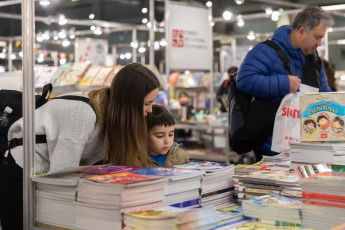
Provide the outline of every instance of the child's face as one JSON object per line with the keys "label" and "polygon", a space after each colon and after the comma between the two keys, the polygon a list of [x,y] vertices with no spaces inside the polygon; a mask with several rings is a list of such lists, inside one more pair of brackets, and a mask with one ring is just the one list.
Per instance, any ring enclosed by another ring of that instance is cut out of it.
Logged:
{"label": "child's face", "polygon": [[313,130],[315,128],[313,123],[311,122],[307,124],[306,123],[306,128],[310,130]]}
{"label": "child's face", "polygon": [[339,121],[334,121],[333,126],[337,129],[342,128],[342,127]]}
{"label": "child's face", "polygon": [[149,154],[154,155],[162,155],[166,154],[171,147],[173,143],[174,137],[174,126],[167,126],[167,127],[163,125],[162,126],[156,125],[149,131],[148,146],[149,150]]}
{"label": "child's face", "polygon": [[319,121],[319,125],[321,126],[325,126],[326,125],[328,120],[324,118],[321,118]]}

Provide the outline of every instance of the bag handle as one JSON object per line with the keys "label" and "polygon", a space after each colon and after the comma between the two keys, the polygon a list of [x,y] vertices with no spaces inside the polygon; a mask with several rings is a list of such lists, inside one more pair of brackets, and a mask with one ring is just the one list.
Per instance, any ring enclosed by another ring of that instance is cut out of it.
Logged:
{"label": "bag handle", "polygon": [[283,51],[279,45],[271,40],[267,39],[267,40],[263,42],[263,43],[268,45],[274,49],[275,50],[282,61],[284,65],[284,68],[288,71],[290,75],[293,75],[291,70],[290,67],[290,62],[287,56],[284,51]]}

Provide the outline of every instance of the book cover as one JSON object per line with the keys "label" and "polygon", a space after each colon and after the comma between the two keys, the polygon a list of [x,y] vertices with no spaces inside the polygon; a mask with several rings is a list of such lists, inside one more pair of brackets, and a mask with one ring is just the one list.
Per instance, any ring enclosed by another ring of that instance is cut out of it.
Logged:
{"label": "book cover", "polygon": [[71,71],[65,73],[59,84],[61,86],[69,85],[73,85],[78,84],[89,67],[90,65],[90,61],[85,61],[87,62],[77,62],[73,64]]}
{"label": "book cover", "polygon": [[171,177],[171,180],[177,180],[189,178],[198,176],[202,176],[202,174],[201,172],[197,170],[185,169],[170,167],[156,167],[154,168],[149,168],[141,170],[138,170],[134,173],[145,175],[151,175],[158,176]]}
{"label": "book cover", "polygon": [[277,226],[269,224],[266,224],[258,222],[252,222],[248,223],[245,223],[244,225],[234,228],[236,230],[247,230],[252,229],[269,230],[274,230],[295,229],[299,229],[302,227],[298,226],[294,226],[296,227],[290,226]]}
{"label": "book cover", "polygon": [[247,200],[243,201],[243,205],[245,203],[251,203],[256,204],[262,207],[276,208],[283,209],[296,209],[300,210],[301,208],[301,201],[297,199],[294,199],[282,196],[276,194],[273,194],[269,195],[265,195],[257,197]]}
{"label": "book cover", "polygon": [[145,169],[146,168],[138,167],[125,166],[117,165],[112,165],[106,164],[108,165],[99,165],[90,167],[84,170],[83,169],[83,173],[88,174],[112,174],[120,172],[134,172],[136,171]]}
{"label": "book cover", "polygon": [[116,74],[120,71],[123,66],[119,65],[115,65],[117,66],[114,66],[113,70],[113,74],[110,74],[110,75],[105,81],[103,84],[108,85],[110,85],[113,79],[114,77],[115,79]]}
{"label": "book cover", "polygon": [[63,80],[66,74],[71,71],[73,63],[70,62],[59,66],[57,71],[54,74],[50,82],[54,86],[59,86],[60,84]]}
{"label": "book cover", "polygon": [[332,164],[331,167],[332,172],[333,171],[345,173],[345,165],[337,164]]}
{"label": "book cover", "polygon": [[323,172],[321,173],[315,174],[309,177],[308,178],[308,179],[315,180],[323,180],[330,181],[341,182],[345,182],[345,173],[337,172]]}
{"label": "book cover", "polygon": [[128,184],[133,183],[150,180],[153,180],[161,178],[162,177],[144,175],[131,173],[127,172],[121,172],[119,173],[103,175],[88,177],[87,180],[89,180],[101,183],[108,184]]}
{"label": "book cover", "polygon": [[42,71],[38,76],[36,79],[35,83],[35,87],[38,88],[40,88],[49,83],[55,74],[55,73],[58,69],[58,67],[56,66],[47,66],[49,67],[44,67]]}
{"label": "book cover", "polygon": [[174,86],[178,80],[179,76],[180,76],[180,72],[172,72],[169,77],[169,82],[170,86]]}
{"label": "book cover", "polygon": [[92,85],[103,85],[108,77],[113,74],[113,68],[112,66],[110,67],[101,67],[100,71],[98,73],[94,79],[92,83]]}
{"label": "book cover", "polygon": [[173,204],[170,205],[170,206],[179,208],[194,207],[199,207],[200,205],[200,199],[195,199],[187,201],[186,201]]}
{"label": "book cover", "polygon": [[228,167],[232,164],[226,163],[222,163],[207,161],[190,161],[186,163],[181,165],[176,165],[172,167],[174,167],[182,169],[193,169],[209,171],[217,170],[222,169],[226,167]]}
{"label": "book cover", "polygon": [[314,192],[302,191],[302,198],[307,199],[309,199],[320,200],[321,202],[324,201],[334,202],[343,203],[345,204],[345,196],[344,196],[329,194],[318,193]]}
{"label": "book cover", "polygon": [[79,84],[80,85],[91,85],[94,79],[101,68],[100,66],[94,65],[96,66],[91,66],[87,71],[81,80]]}

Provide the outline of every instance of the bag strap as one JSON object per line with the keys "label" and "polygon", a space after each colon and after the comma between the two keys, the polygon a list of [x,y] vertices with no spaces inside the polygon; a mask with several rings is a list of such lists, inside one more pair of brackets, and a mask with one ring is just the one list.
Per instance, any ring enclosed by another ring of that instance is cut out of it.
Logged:
{"label": "bag strap", "polygon": [[290,62],[287,56],[284,51],[283,51],[279,45],[271,40],[267,39],[266,41],[262,42],[263,43],[268,45],[274,49],[275,50],[282,61],[284,65],[284,68],[288,71],[290,75],[293,75],[290,66]]}

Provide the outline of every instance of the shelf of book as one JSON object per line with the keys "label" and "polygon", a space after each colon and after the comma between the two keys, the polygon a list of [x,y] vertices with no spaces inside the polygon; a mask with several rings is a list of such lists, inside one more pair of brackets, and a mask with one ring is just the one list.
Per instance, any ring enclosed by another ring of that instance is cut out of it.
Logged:
{"label": "shelf of book", "polygon": [[229,128],[227,125],[221,126],[212,126],[208,124],[204,123],[186,124],[181,124],[181,123],[175,125],[175,129],[188,129],[197,131],[202,132],[211,131],[212,143],[214,143],[215,132],[216,130],[220,130],[224,131],[225,135],[225,143],[226,141],[224,148],[225,155],[224,156],[220,155],[207,154],[203,155],[195,154],[189,154],[192,159],[213,161],[230,163],[230,150],[229,145],[227,140],[229,140]]}
{"label": "shelf of book", "polygon": [[[70,85],[66,85],[64,86],[55,86],[54,85],[52,94],[55,95],[59,95],[72,92],[83,91],[104,87],[106,86],[104,85]],[[43,88],[35,88],[35,92],[40,93],[42,92]]]}

